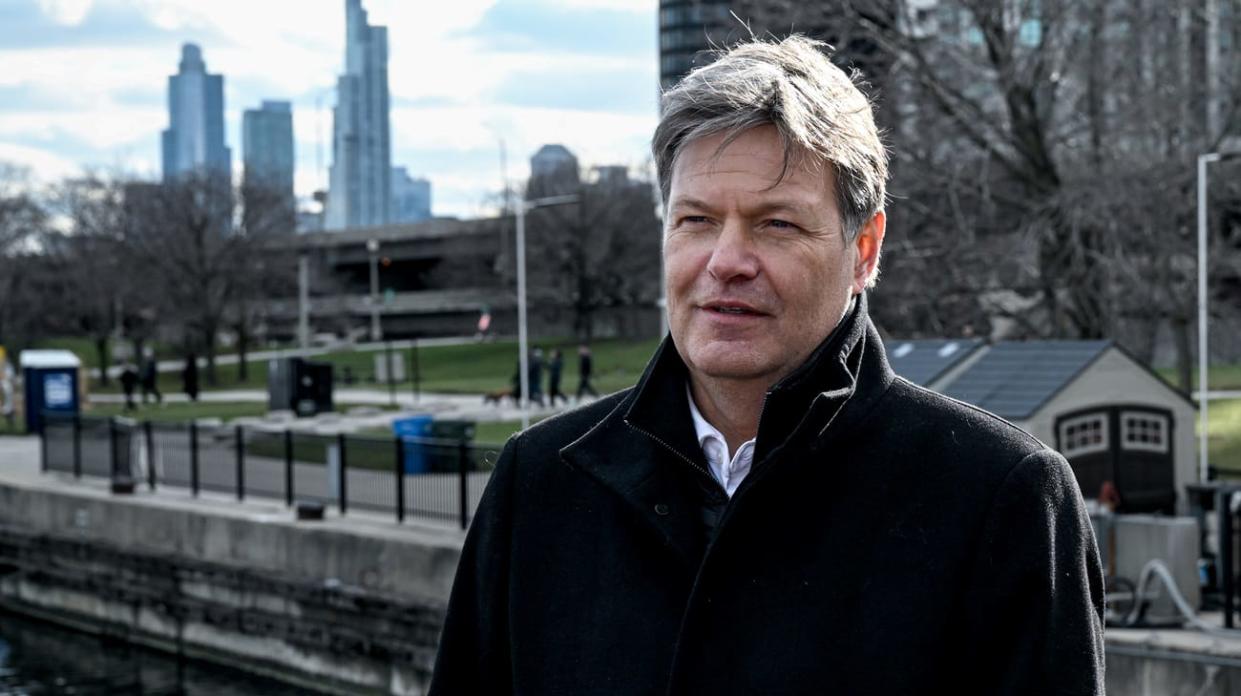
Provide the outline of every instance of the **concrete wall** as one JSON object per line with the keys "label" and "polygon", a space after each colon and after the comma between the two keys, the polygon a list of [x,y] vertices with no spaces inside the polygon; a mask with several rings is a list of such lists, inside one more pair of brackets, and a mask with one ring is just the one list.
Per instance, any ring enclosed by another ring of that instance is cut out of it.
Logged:
{"label": "concrete wall", "polygon": [[103,490],[48,478],[26,484],[0,484],[0,602],[5,608],[188,655],[218,660],[328,691],[421,694],[429,678],[445,604],[460,551],[461,533],[350,518],[317,523],[295,522],[283,507],[248,503],[244,506],[172,498],[169,494],[113,497]]}
{"label": "concrete wall", "polygon": [[1110,348],[1081,375],[1040,409],[1033,418],[1017,423],[1049,445],[1055,447],[1055,418],[1065,413],[1092,406],[1122,404],[1148,405],[1171,410],[1175,421],[1173,439],[1174,477],[1178,498],[1178,513],[1188,513],[1184,486],[1197,481],[1197,448],[1195,436],[1196,409],[1164,383],[1114,348]]}

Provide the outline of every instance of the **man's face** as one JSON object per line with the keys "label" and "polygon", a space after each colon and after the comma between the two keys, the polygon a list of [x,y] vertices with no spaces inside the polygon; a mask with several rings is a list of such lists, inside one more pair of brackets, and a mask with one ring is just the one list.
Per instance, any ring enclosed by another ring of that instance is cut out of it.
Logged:
{"label": "man's face", "polygon": [[761,383],[767,388],[801,364],[838,323],[853,294],[861,292],[878,258],[884,223],[882,212],[867,222],[855,243],[845,241],[830,167],[816,167],[795,157],[781,180],[784,150],[775,127],[766,126],[748,130],[718,153],[723,134],[691,142],[681,151],[672,172],[664,248],[670,331],[683,360],[696,377]]}

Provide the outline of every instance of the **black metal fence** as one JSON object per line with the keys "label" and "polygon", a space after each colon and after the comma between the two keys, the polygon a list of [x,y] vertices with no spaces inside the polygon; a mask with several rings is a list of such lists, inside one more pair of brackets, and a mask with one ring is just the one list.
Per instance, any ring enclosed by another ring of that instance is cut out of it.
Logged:
{"label": "black metal fence", "polygon": [[183,488],[195,496],[204,491],[233,495],[238,500],[253,497],[282,500],[290,507],[297,501],[312,501],[337,508],[342,515],[351,509],[393,514],[398,522],[409,516],[468,526],[501,446],[473,443],[467,438],[390,437],[349,434],[318,434],[254,426],[156,423],[115,417],[67,416],[48,412],[42,434],[42,470],[111,479],[113,490],[125,490],[130,486]]}

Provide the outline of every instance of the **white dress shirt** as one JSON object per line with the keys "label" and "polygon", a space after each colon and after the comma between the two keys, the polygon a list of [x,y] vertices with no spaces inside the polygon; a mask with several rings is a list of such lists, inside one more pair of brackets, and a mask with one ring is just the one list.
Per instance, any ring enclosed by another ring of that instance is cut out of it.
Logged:
{"label": "white dress shirt", "polygon": [[755,439],[751,439],[742,444],[735,453],[729,454],[727,442],[722,433],[705,419],[696,405],[691,391],[687,385],[687,395],[692,419],[695,427],[697,438],[709,465],[711,472],[730,498],[750,470],[753,458]]}

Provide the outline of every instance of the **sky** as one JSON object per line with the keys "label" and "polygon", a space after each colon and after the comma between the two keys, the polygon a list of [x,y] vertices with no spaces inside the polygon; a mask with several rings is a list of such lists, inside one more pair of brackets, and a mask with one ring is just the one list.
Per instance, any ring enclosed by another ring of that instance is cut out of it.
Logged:
{"label": "sky", "polygon": [[[209,73],[224,74],[226,134],[237,176],[241,169],[240,125],[243,109],[257,108],[265,98],[293,103],[296,156],[295,187],[300,198],[327,186],[336,80],[344,63],[344,0],[0,0],[0,160],[28,167],[35,182],[50,182],[88,170],[153,179],[160,177],[159,133],[168,126],[167,77],[177,71],[181,43],[200,44]],[[658,106],[657,0],[362,0],[372,23],[388,26],[393,164],[432,181],[434,214],[468,217],[490,214],[503,187],[502,148],[508,180],[518,183],[529,175],[529,157],[544,143],[561,143],[576,154],[583,168],[610,163],[645,169]]]}

